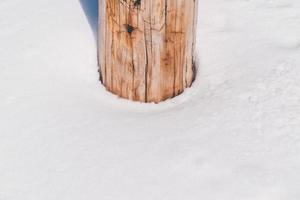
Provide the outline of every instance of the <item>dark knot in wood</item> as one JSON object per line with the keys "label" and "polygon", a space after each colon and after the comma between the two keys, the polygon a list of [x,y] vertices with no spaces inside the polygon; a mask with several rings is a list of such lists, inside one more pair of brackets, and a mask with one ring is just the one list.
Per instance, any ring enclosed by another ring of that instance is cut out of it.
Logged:
{"label": "dark knot in wood", "polygon": [[134,2],[134,6],[138,7],[139,6],[141,5],[141,0],[135,0]]}
{"label": "dark knot in wood", "polygon": [[132,25],[128,24],[124,25],[126,26],[127,32],[131,35],[135,29]]}

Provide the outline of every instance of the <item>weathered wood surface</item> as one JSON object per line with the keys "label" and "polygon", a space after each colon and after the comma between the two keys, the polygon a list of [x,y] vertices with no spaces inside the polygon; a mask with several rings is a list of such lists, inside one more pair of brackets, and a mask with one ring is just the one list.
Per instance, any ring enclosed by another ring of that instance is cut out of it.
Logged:
{"label": "weathered wood surface", "polygon": [[107,90],[121,97],[136,101],[149,102],[159,102],[175,96],[182,93],[184,89],[191,86],[195,76],[195,69],[194,56],[197,13],[197,0],[99,0],[99,56],[100,78]]}

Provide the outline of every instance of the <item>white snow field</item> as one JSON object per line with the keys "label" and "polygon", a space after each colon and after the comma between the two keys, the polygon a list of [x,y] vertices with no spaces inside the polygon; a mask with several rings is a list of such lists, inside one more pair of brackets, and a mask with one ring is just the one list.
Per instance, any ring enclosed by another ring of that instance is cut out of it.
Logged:
{"label": "white snow field", "polygon": [[9,0],[0,0],[0,200],[193,200],[300,200],[300,0],[199,0],[198,50],[199,70],[196,83],[181,96],[158,105],[135,103],[120,99],[106,92],[98,80],[95,33],[95,0]]}

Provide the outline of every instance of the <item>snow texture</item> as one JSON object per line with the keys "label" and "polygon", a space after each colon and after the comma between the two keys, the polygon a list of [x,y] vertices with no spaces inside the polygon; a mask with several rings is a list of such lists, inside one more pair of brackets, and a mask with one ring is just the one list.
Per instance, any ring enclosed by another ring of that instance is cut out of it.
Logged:
{"label": "snow texture", "polygon": [[198,55],[198,75],[195,84],[181,96],[157,105],[136,103],[120,99],[106,92],[98,80],[95,37],[97,30],[97,0],[0,0],[0,200],[97,200],[296,200],[300,199],[300,28],[300,0],[199,0],[199,14],[197,51]]}

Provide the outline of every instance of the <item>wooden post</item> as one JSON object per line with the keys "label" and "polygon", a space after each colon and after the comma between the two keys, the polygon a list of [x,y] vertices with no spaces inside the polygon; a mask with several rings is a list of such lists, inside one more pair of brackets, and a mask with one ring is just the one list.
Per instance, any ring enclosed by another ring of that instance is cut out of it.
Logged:
{"label": "wooden post", "polygon": [[197,0],[99,0],[99,49],[98,56],[100,72],[100,80],[109,91],[123,98],[144,102],[153,102],[157,103],[180,94],[183,92],[185,88],[190,87],[195,77],[195,61],[194,57],[197,15]]}

